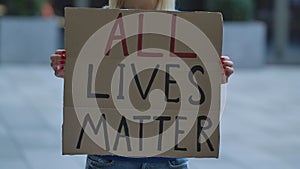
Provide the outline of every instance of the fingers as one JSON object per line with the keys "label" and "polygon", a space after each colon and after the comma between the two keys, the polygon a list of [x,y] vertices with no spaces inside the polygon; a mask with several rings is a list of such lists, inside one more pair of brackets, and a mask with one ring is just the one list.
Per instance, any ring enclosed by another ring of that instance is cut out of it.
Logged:
{"label": "fingers", "polygon": [[64,64],[55,64],[51,63],[51,66],[54,71],[55,76],[60,77],[64,77]]}
{"label": "fingers", "polygon": [[51,65],[52,69],[55,71],[64,70],[64,65],[62,64],[54,64],[56,65],[52,64]]}
{"label": "fingers", "polygon": [[55,54],[57,54],[61,55],[66,54],[66,50],[64,49],[60,49],[56,50]]}
{"label": "fingers", "polygon": [[51,55],[51,59],[66,59],[66,54],[62,54],[56,53]]}
{"label": "fingers", "polygon": [[55,73],[55,76],[62,78],[64,77],[64,70],[57,70],[59,71],[55,71],[54,75]]}
{"label": "fingers", "polygon": [[51,55],[50,59],[51,57],[51,61],[60,60],[65,60],[66,58],[66,50],[62,49],[58,50],[56,50],[55,54]]}
{"label": "fingers", "polygon": [[230,59],[230,57],[226,56],[222,56],[220,57],[223,65],[226,66],[233,67],[233,63]]}
{"label": "fingers", "polygon": [[63,62],[65,62],[66,58],[66,51],[63,49],[59,49],[61,50],[56,50],[55,54],[52,54],[50,58],[53,64],[57,64],[58,62],[62,62],[61,64],[65,64]]}
{"label": "fingers", "polygon": [[227,66],[225,69],[225,74],[227,78],[228,79],[234,72],[234,68],[230,67]]}
{"label": "fingers", "polygon": [[64,77],[64,69],[66,61],[66,50],[62,49],[58,49],[60,50],[56,50],[55,54],[53,54],[50,56],[51,62],[51,64],[50,64],[55,73],[55,76],[60,77]]}
{"label": "fingers", "polygon": [[234,67],[233,69],[234,64],[230,59],[230,57],[226,56],[221,56],[221,60],[223,67],[226,78],[226,82],[228,82],[229,77],[234,73]]}
{"label": "fingers", "polygon": [[230,60],[230,57],[228,56],[221,56],[221,58],[220,56],[221,60]]}
{"label": "fingers", "polygon": [[51,54],[50,60],[51,58],[51,63],[54,64],[65,64],[66,56],[62,55],[54,54],[52,56]]}
{"label": "fingers", "polygon": [[55,71],[55,69],[59,69],[59,67],[64,67],[66,58],[65,56],[56,54],[52,54],[54,55],[51,55],[50,60],[51,58],[51,66]]}
{"label": "fingers", "polygon": [[234,63],[232,61],[228,60],[222,62],[224,68],[227,67],[233,67],[234,65]]}

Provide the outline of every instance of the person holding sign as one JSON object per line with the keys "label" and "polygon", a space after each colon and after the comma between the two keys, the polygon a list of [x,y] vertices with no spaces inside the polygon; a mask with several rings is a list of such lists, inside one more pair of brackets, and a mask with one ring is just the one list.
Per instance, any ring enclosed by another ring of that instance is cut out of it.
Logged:
{"label": "person holding sign", "polygon": [[[121,168],[125,169],[152,168],[159,168],[166,169],[171,168],[184,169],[188,168],[187,163],[187,159],[181,158],[162,158],[158,157],[140,158],[135,158],[116,156],[90,155],[88,155],[86,165],[86,169],[103,169],[107,168],[116,169]],[[175,0],[109,0],[109,8],[112,9],[116,8],[127,9],[163,10],[174,11],[175,9]],[[64,68],[67,54],[67,50],[61,49],[55,52],[51,57],[51,66],[55,72],[55,76],[59,77],[64,78]],[[226,81],[227,82],[229,77],[234,71],[233,67],[233,63],[228,56],[221,56],[221,62],[223,65]]]}

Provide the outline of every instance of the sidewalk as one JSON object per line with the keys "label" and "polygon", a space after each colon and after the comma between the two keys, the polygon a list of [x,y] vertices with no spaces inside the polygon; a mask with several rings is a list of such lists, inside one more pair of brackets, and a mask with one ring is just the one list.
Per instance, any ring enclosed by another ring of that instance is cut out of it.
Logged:
{"label": "sidewalk", "polygon": [[[300,165],[300,70],[300,66],[271,66],[262,69],[250,70],[237,70],[228,85],[226,109],[221,121],[221,144],[220,159],[190,159],[190,169],[204,168],[213,169],[297,169]],[[0,164],[1,168],[13,169],[17,168],[28,169],[63,169],[67,168],[78,169],[84,169],[85,156],[61,156],[62,99],[63,87],[63,80],[54,77],[49,65],[36,66],[28,65],[0,65]]]}

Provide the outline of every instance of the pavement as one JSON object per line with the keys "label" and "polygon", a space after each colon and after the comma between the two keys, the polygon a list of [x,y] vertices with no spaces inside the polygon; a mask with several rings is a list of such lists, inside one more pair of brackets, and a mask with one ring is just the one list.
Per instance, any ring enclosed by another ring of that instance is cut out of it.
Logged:
{"label": "pavement", "polygon": [[[237,69],[227,85],[227,95],[226,106],[221,123],[221,146],[219,159],[190,159],[190,169],[198,169],[202,168],[219,169],[299,169],[300,163],[300,66],[267,66],[262,68],[248,69]],[[7,65],[0,65],[0,169],[63,169],[67,168],[78,169],[84,169],[86,156],[63,156],[61,148],[62,104],[63,80],[55,77],[52,71],[48,65]]]}

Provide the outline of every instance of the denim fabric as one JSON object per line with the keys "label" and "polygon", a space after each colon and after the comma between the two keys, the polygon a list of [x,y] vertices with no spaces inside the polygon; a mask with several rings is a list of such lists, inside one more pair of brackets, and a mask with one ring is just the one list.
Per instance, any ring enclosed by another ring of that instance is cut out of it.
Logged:
{"label": "denim fabric", "polygon": [[179,158],[168,161],[154,162],[136,162],[132,161],[114,160],[99,157],[99,156],[92,155],[88,155],[86,165],[86,169],[188,169],[188,160]]}
{"label": "denim fabric", "polygon": [[159,162],[173,160],[176,158],[170,158],[154,157],[147,157],[133,158],[121,156],[111,155],[96,155],[97,157],[102,158],[118,161],[125,161],[142,162]]}

